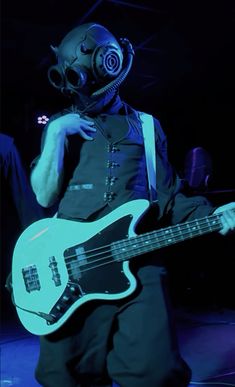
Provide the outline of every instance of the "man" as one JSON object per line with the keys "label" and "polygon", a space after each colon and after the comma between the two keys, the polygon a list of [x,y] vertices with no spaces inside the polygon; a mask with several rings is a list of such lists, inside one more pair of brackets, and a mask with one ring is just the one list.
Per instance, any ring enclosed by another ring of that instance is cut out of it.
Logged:
{"label": "man", "polygon": [[[41,205],[47,207],[59,200],[57,216],[70,220],[76,220],[85,224],[102,218],[123,204],[136,199],[149,199],[145,152],[142,130],[142,124],[139,113],[122,101],[118,93],[119,87],[129,72],[132,63],[133,49],[126,38],[118,42],[108,30],[98,24],[90,23],[79,26],[68,33],[57,48],[53,47],[58,63],[47,71],[51,84],[73,99],[73,105],[50,119],[43,137],[42,152],[32,172],[31,182],[38,201]],[[187,386],[190,380],[190,370],[181,357],[178,349],[166,298],[165,273],[160,256],[154,254],[132,262],[131,270],[137,281],[137,288],[125,298],[106,301],[94,300],[81,306],[60,329],[41,338],[40,356],[36,371],[36,379],[44,386],[50,387],[59,386],[112,386],[112,381],[123,387],[180,387]],[[199,218],[213,213],[214,209],[206,199],[198,196],[193,198],[184,196],[178,179],[167,159],[166,139],[158,120],[154,118],[157,169],[156,176],[157,185],[156,228],[163,221],[168,225]],[[215,210],[220,211],[227,209],[221,219],[223,226],[220,232],[224,234],[235,227],[234,202]],[[116,231],[112,231],[114,240]]]}
{"label": "man", "polygon": [[1,312],[1,316],[5,318],[12,318],[13,314],[12,305],[8,301],[8,295],[5,288],[5,281],[7,281],[7,288],[11,292],[11,266],[12,250],[19,233],[33,222],[45,216],[43,209],[37,202],[29,181],[25,167],[15,142],[14,138],[4,133],[0,133],[0,184],[1,190],[0,194],[1,216],[0,224],[1,236],[1,254],[0,258],[1,274]]}
{"label": "man", "polygon": [[[6,134],[0,132],[0,167],[1,187],[5,190],[1,193],[7,196],[2,198],[11,201],[17,215],[20,227],[23,229],[30,225],[33,222],[43,217],[43,209],[38,205],[29,183],[27,174],[16,145],[14,139]],[[6,205],[3,200],[1,204],[5,204],[5,208],[3,205],[1,210],[6,210]]]}

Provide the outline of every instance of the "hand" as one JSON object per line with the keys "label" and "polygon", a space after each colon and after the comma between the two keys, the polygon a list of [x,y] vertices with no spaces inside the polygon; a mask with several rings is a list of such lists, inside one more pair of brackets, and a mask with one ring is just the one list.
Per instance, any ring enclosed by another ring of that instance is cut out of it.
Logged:
{"label": "hand", "polygon": [[222,228],[219,232],[221,233],[219,234],[225,235],[229,233],[231,231],[235,230],[235,202],[231,202],[231,203],[226,204],[217,208],[214,212],[214,214],[217,214],[223,212],[222,217],[221,215]]}
{"label": "hand", "polygon": [[90,132],[96,132],[93,121],[83,118],[77,113],[69,113],[67,114],[62,116],[58,118],[51,122],[50,127],[55,130],[58,131],[66,136],[69,135],[75,134],[79,134],[83,139],[88,140],[93,140],[93,138],[90,134]]}

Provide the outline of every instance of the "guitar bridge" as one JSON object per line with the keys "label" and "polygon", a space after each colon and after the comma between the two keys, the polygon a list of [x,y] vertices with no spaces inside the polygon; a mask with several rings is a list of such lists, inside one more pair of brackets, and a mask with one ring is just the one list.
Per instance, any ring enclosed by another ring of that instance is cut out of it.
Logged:
{"label": "guitar bridge", "polygon": [[40,290],[41,288],[41,287],[37,270],[36,265],[31,265],[27,267],[22,269],[22,273],[26,289],[26,291],[30,293],[31,291]]}

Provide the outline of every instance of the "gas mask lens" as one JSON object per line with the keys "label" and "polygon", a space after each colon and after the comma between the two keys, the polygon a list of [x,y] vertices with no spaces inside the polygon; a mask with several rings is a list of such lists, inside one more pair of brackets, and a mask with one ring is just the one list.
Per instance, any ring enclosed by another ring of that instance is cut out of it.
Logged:
{"label": "gas mask lens", "polygon": [[61,70],[58,66],[52,66],[48,71],[48,77],[51,84],[55,87],[60,89],[61,88],[64,86],[64,76]]}
{"label": "gas mask lens", "polygon": [[73,88],[77,89],[81,89],[86,83],[87,79],[87,75],[81,68],[73,67],[68,67],[65,72],[65,76],[67,83],[71,85]]}
{"label": "gas mask lens", "polygon": [[79,89],[83,88],[86,83],[87,79],[87,75],[85,71],[78,66],[70,67],[66,68],[64,72],[60,66],[52,66],[48,71],[48,77],[51,84],[55,87],[59,89],[64,88],[68,88]]}

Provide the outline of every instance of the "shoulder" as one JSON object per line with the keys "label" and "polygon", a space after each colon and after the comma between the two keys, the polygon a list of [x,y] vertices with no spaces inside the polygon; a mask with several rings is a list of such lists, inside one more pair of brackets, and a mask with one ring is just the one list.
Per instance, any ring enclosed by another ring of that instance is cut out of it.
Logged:
{"label": "shoulder", "polygon": [[162,127],[159,119],[154,115],[148,112],[145,112],[138,110],[124,102],[123,101],[123,106],[125,109],[126,115],[128,115],[133,121],[138,122],[140,127],[143,127],[144,122],[146,122],[146,124],[149,128],[153,124],[154,129],[156,138],[160,141],[165,141],[166,137],[166,136]]}
{"label": "shoulder", "polygon": [[155,116],[149,113],[138,111],[139,118],[143,126],[145,124],[147,127],[147,131],[152,125],[154,128],[156,140],[164,141],[166,138],[166,136],[162,127],[159,119]]}

